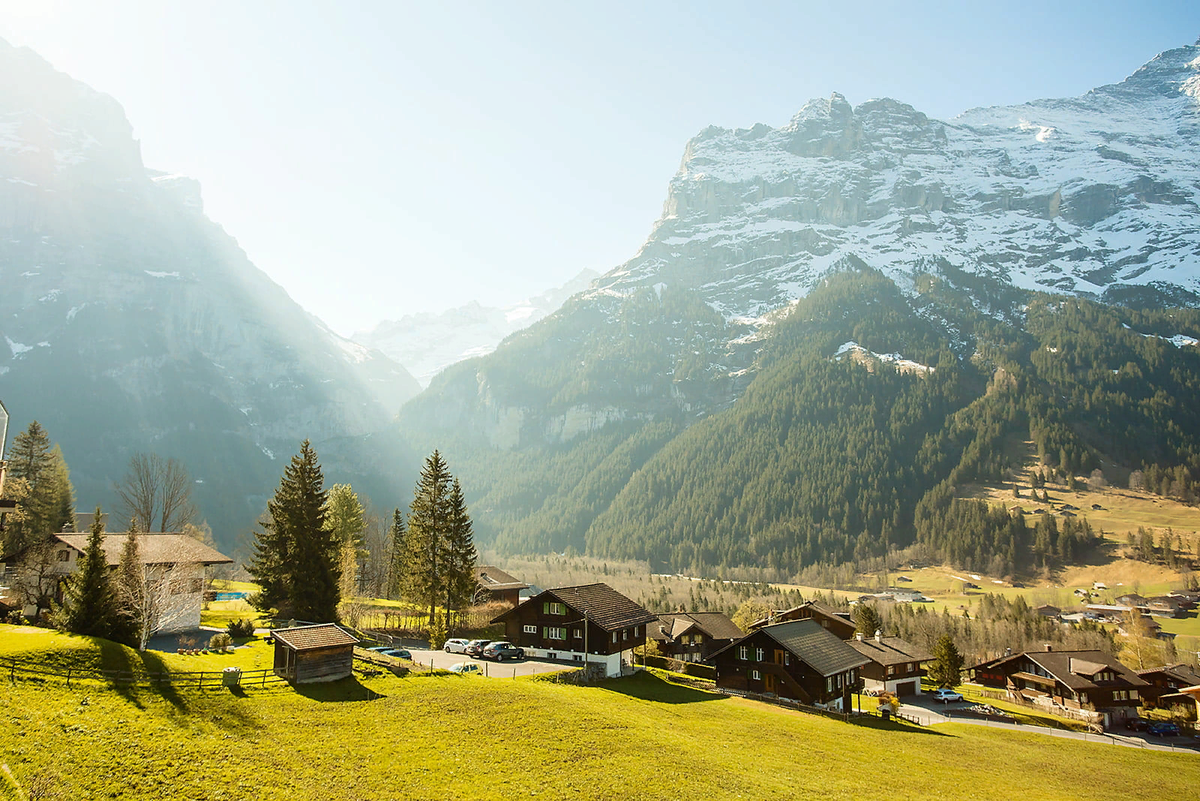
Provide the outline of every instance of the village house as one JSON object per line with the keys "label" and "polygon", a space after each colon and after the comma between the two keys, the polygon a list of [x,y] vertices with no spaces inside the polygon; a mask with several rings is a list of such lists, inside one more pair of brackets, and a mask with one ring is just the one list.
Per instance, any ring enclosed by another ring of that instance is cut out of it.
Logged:
{"label": "village house", "polygon": [[1193,698],[1182,691],[1187,688],[1200,685],[1200,671],[1190,665],[1180,663],[1171,665],[1140,670],[1136,671],[1138,676],[1148,682],[1150,686],[1143,689],[1141,693],[1145,707],[1167,707],[1185,704],[1190,705]]}
{"label": "village house", "polygon": [[504,623],[507,640],[524,649],[528,656],[601,665],[606,676],[621,676],[622,664],[632,664],[632,648],[645,644],[649,625],[657,624],[658,617],[604,583],[548,589],[493,619],[492,623]]}
{"label": "village house", "polygon": [[475,572],[477,587],[474,599],[476,603],[484,603],[492,601],[505,603],[512,607],[519,605],[521,592],[530,586],[495,566],[486,565],[476,567]]}
{"label": "village house", "polygon": [[933,656],[924,649],[897,637],[885,637],[878,631],[873,638],[858,634],[846,644],[870,661],[859,670],[865,690],[885,691],[901,697],[921,694],[921,678],[926,674],[923,663],[933,660]]}
{"label": "village house", "polygon": [[334,681],[352,676],[353,647],[360,641],[335,624],[327,623],[275,630],[271,633],[275,644],[273,669],[275,674],[294,684],[301,684]]}
{"label": "village house", "polygon": [[750,624],[751,630],[777,623],[812,619],[841,639],[847,640],[853,637],[856,628],[848,613],[843,613],[812,601],[809,601],[790,609],[776,612],[766,618]]}
{"label": "village house", "polygon": [[713,654],[746,634],[725,615],[717,612],[700,612],[682,613],[659,615],[657,624],[648,625],[648,636],[658,644],[660,650],[670,658],[685,662],[704,662]]}
{"label": "village house", "polygon": [[1076,718],[1107,725],[1136,716],[1142,693],[1151,684],[1113,657],[1098,650],[1076,651],[1055,651],[1048,644],[1045,651],[1031,651],[1002,657],[970,667],[976,682],[985,686],[1006,689],[1010,695],[1018,700],[1041,705]]}
{"label": "village house", "polygon": [[767,694],[792,699],[804,704],[847,711],[851,709],[851,695],[858,681],[858,670],[870,661],[813,619],[805,619],[768,625],[757,629],[714,654],[708,661],[716,668],[716,687],[737,692]]}
{"label": "village house", "polygon": [[[191,537],[180,534],[142,534],[138,536],[140,556],[151,586],[161,586],[172,612],[155,633],[172,633],[198,630],[208,567],[232,563],[231,559]],[[80,560],[87,548],[88,534],[64,533],[54,535],[46,542],[5,557],[5,566],[11,566],[14,586],[25,588],[23,615],[35,618],[40,610],[32,595],[61,602],[63,595],[62,581],[78,569]],[[101,540],[107,567],[116,571],[127,538],[126,534],[105,534]]]}

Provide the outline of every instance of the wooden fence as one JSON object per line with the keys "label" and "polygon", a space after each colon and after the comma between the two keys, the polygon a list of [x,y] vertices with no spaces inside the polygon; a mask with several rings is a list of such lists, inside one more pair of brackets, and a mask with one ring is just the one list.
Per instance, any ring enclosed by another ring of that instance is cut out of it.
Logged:
{"label": "wooden fence", "polygon": [[[69,687],[74,680],[87,680],[102,681],[118,687],[133,687],[137,686],[206,689],[224,687],[224,671],[147,671],[89,668],[50,668],[43,665],[11,660],[0,660],[0,673],[6,675],[13,684],[18,680],[29,680],[64,679]],[[265,688],[287,683],[269,668],[257,670],[243,670],[240,674],[238,686]]]}

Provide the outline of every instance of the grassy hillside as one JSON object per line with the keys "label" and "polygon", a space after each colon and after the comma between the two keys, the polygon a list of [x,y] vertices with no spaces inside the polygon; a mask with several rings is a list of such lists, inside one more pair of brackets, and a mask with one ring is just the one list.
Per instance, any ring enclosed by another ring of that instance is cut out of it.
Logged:
{"label": "grassy hillside", "polygon": [[[0,715],[11,724],[0,729],[0,758],[24,787],[49,787],[61,798],[361,799],[374,798],[676,798],[682,789],[711,798],[908,798],[941,799],[1074,798],[1086,786],[1088,799],[1175,799],[1188,797],[1200,779],[1200,760],[1195,755],[1141,751],[961,725],[930,729],[845,723],[682,688],[645,674],[589,689],[534,681],[441,676],[363,678],[304,690],[156,694],[149,691],[118,693],[97,685],[69,689],[55,683],[6,685],[0,697]],[[8,641],[12,631],[0,626],[0,640]]]}

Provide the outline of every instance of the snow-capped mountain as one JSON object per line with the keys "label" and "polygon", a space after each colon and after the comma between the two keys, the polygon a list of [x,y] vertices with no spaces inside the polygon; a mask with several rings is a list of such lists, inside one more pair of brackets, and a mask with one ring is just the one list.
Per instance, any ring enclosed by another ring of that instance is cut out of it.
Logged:
{"label": "snow-capped mountain", "polygon": [[1200,283],[1200,47],[1190,46],[1162,53],[1120,84],[1101,87],[1080,97],[972,110],[949,121],[938,121],[895,99],[870,100],[853,109],[840,94],[808,102],[786,126],[729,130],[710,126],[688,142],[680,169],[671,182],[662,217],[638,255],[596,282],[593,294],[626,293],[635,286],[673,283],[694,287],[728,320],[750,322],[802,295],[827,273],[857,258],[906,285],[917,272],[962,271],[1018,287],[1117,300],[1156,296],[1195,302]]}
{"label": "snow-capped mountain", "polygon": [[146,169],[120,104],[59,72],[31,51],[0,42],[0,347],[0,392],[18,428],[37,418],[62,447],[82,506],[112,502],[112,483],[124,474],[131,452],[155,451],[181,459],[197,481],[198,500],[219,541],[228,542],[263,509],[262,500],[303,438],[328,444],[329,463],[379,473],[378,459],[349,442],[386,429],[402,403],[420,389],[412,376],[385,356],[331,333],[250,262],[234,240],[204,215],[199,184],[188,178]]}
{"label": "snow-capped mountain", "polygon": [[504,307],[483,306],[476,301],[439,313],[423,313],[405,316],[396,321],[385,321],[366,331],[357,332],[351,337],[354,341],[384,353],[413,373],[422,386],[427,386],[434,375],[450,365],[462,360],[491,353],[505,337],[534,323],[557,310],[567,298],[587,287],[600,274],[586,268],[568,282],[517,304]]}

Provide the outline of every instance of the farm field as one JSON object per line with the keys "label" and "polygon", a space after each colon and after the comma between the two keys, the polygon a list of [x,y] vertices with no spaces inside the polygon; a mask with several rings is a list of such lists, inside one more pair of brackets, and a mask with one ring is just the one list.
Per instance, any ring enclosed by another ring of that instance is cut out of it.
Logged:
{"label": "farm field", "polygon": [[[681,781],[713,798],[910,798],[941,799],[1074,798],[1084,786],[1089,799],[1175,799],[1188,797],[1200,779],[1200,756],[1136,750],[956,724],[926,729],[871,720],[848,723],[684,688],[646,673],[584,689],[542,681],[430,675],[398,678],[389,674],[312,687],[244,692],[113,690],[99,684],[7,682],[0,697],[0,714],[12,724],[0,729],[0,758],[23,788],[38,788],[42,798],[120,798],[289,799],[570,797],[593,798],[675,798]],[[61,659],[95,658],[106,649],[74,644],[63,653],[52,634],[40,646]],[[0,627],[0,642],[12,642],[12,627]]]}

